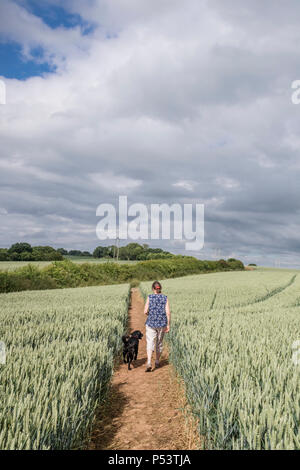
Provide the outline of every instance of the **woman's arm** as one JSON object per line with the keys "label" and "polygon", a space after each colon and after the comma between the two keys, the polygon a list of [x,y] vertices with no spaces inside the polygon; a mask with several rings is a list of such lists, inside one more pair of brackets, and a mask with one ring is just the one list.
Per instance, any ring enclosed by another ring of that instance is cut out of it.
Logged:
{"label": "woman's arm", "polygon": [[148,295],[147,299],[144,309],[144,314],[147,315],[148,315],[149,305],[149,297]]}
{"label": "woman's arm", "polygon": [[166,313],[168,322],[167,326],[165,330],[165,333],[169,332],[170,328],[170,323],[171,315],[170,310],[169,301],[167,298],[166,307]]}

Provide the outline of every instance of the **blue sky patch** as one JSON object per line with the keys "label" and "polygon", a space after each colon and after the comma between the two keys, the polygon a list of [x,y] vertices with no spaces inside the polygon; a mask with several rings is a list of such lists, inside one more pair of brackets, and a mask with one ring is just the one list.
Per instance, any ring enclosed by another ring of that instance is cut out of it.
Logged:
{"label": "blue sky patch", "polygon": [[42,48],[37,48],[31,51],[32,55],[38,60],[32,60],[28,61],[23,58],[22,53],[22,48],[19,44],[12,42],[0,43],[0,75],[8,79],[13,78],[23,80],[33,76],[40,76],[46,73],[55,72],[55,67],[53,67],[47,63],[40,62],[43,54]]}
{"label": "blue sky patch", "polygon": [[25,6],[30,13],[42,19],[43,22],[53,29],[60,27],[69,28],[73,28],[77,26],[81,26],[82,34],[85,35],[90,34],[95,29],[95,25],[93,25],[85,21],[79,14],[71,13],[64,9],[63,7],[51,4],[49,4],[45,1],[35,0],[27,0]]}
{"label": "blue sky patch", "polygon": [[[24,80],[32,76],[40,76],[46,73],[55,72],[56,68],[44,60],[43,48],[38,47],[30,51],[32,56],[32,60],[25,59],[22,54],[22,46],[16,42],[2,40],[0,35],[0,76],[7,78],[14,78]],[[73,28],[77,26],[81,27],[81,34],[86,35],[91,34],[94,30],[96,26],[85,21],[79,14],[75,14],[67,11],[61,6],[55,5],[47,2],[47,0],[16,0],[16,2],[30,13],[39,18],[52,29],[63,27],[67,29]]]}

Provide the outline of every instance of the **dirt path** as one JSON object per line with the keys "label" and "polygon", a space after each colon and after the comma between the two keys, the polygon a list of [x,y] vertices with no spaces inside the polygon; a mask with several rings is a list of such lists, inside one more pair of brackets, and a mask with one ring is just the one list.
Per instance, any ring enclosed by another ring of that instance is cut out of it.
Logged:
{"label": "dirt path", "polygon": [[[132,370],[128,372],[127,365],[122,363],[117,365],[113,378],[109,399],[105,406],[99,409],[91,440],[88,447],[91,450],[111,449],[122,450],[184,450],[198,448],[195,431],[191,423],[187,423],[185,410],[186,404],[182,388],[175,379],[174,372],[168,362],[166,347],[162,354],[161,367],[150,373],[145,373],[146,359],[145,317],[143,311],[144,303],[138,289],[132,289],[131,306],[129,311],[130,331],[141,330],[144,336],[139,345],[139,354]],[[153,354],[153,366],[155,358]]]}

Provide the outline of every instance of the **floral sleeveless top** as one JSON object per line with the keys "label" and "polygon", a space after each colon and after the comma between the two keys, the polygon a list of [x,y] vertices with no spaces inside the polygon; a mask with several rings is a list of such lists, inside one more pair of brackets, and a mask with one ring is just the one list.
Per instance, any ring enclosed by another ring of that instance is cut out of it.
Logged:
{"label": "floral sleeveless top", "polygon": [[167,296],[163,294],[150,294],[149,297],[149,309],[148,316],[147,320],[145,324],[152,328],[157,328],[166,327],[167,325],[166,305],[167,301]]}

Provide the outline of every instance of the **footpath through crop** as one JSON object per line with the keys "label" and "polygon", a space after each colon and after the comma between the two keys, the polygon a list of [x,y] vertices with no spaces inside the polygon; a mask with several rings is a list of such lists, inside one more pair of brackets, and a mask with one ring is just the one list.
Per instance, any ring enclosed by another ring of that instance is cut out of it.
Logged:
{"label": "footpath through crop", "polygon": [[145,316],[143,312],[144,303],[139,290],[134,288],[131,295],[131,305],[129,311],[130,331],[141,330],[144,336],[139,345],[139,354],[132,370],[128,372],[127,365],[119,363],[114,374],[109,397],[105,405],[99,408],[90,443],[87,449],[94,450],[115,449],[113,450],[186,450],[199,448],[199,443],[196,436],[195,426],[188,417],[185,397],[182,386],[177,381],[172,367],[169,363],[166,345],[161,360],[161,367],[150,373],[145,373],[146,357]]}

